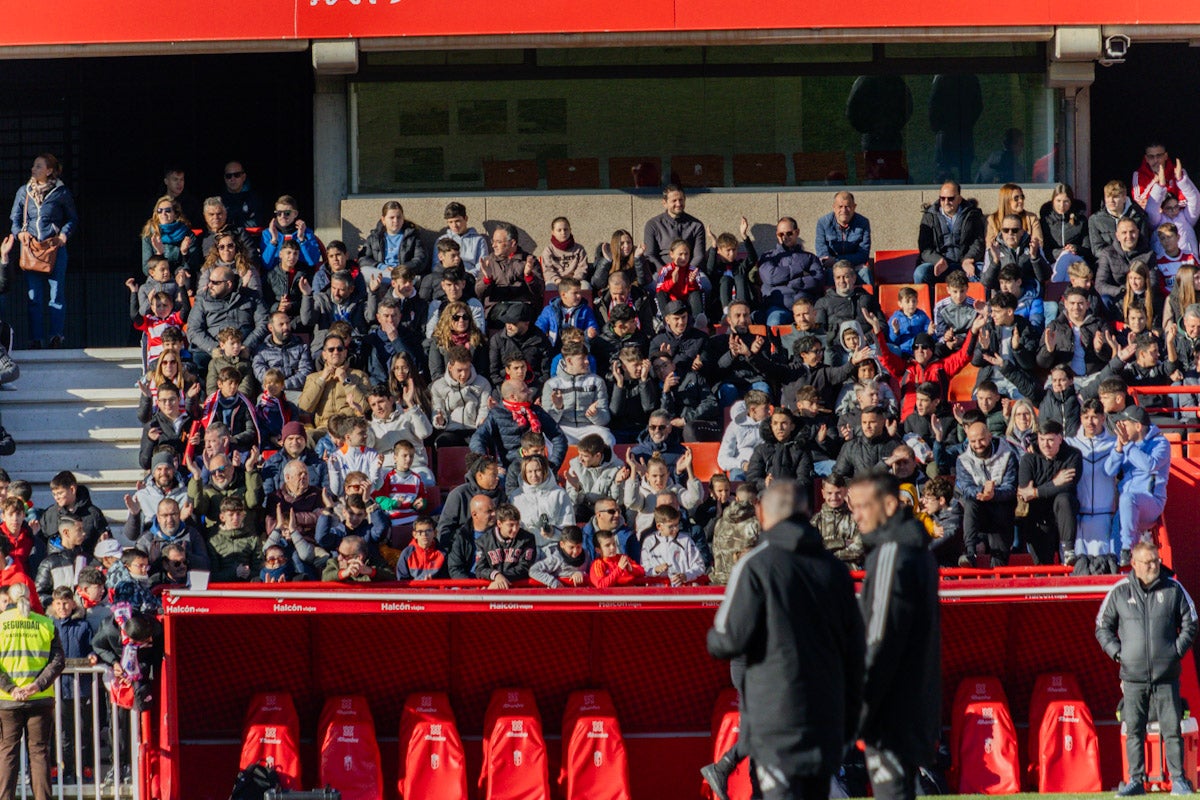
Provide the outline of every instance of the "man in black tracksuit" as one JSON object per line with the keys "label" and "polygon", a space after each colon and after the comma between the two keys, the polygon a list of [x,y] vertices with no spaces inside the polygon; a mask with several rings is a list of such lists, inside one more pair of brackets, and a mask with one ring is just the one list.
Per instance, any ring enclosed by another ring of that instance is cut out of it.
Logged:
{"label": "man in black tracksuit", "polygon": [[1096,620],[1096,636],[1105,653],[1120,664],[1120,677],[1123,694],[1122,719],[1126,729],[1126,751],[1130,768],[1130,781],[1119,789],[1118,796],[1145,795],[1144,744],[1147,722],[1152,715],[1158,720],[1172,785],[1171,794],[1191,794],[1194,789],[1184,776],[1183,744],[1180,729],[1183,708],[1180,693],[1180,662],[1192,645],[1198,628],[1196,607],[1187,592],[1161,563],[1157,549],[1153,544],[1142,542],[1132,548],[1132,574],[1111,588],[1101,605]]}
{"label": "man in black tracksuit", "polygon": [[787,481],[775,481],[762,496],[763,543],[742,557],[732,570],[724,599],[707,638],[709,652],[718,659],[745,657],[745,674],[741,682],[741,742],[745,740],[762,796],[768,800],[824,800],[828,795],[831,775],[837,770],[853,734],[860,706],[863,662],[863,623],[854,601],[853,583],[845,566],[825,550],[819,533],[808,523],[804,488]]}
{"label": "man in black tracksuit", "polygon": [[876,800],[911,800],[915,796],[918,768],[933,763],[940,732],[941,669],[937,563],[929,548],[929,538],[908,507],[900,502],[897,478],[887,473],[876,472],[856,478],[850,487],[850,503],[867,552],[861,601],[866,631],[866,677],[859,737],[865,741],[868,772]]}
{"label": "man in black tracksuit", "polygon": [[1082,476],[1082,456],[1079,450],[1063,442],[1063,426],[1055,420],[1042,420],[1038,427],[1037,445],[1033,452],[1022,454],[1018,467],[1017,496],[1028,503],[1028,513],[1021,521],[1021,537],[1030,547],[1036,564],[1053,564],[1056,550],[1061,546],[1063,565],[1073,566],[1075,561],[1076,520],[1079,509],[1077,487]]}

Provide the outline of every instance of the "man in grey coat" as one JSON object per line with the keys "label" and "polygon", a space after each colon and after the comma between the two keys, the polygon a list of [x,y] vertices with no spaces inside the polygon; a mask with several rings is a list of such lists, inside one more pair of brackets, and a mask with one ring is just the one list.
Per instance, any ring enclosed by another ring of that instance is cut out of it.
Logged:
{"label": "man in grey coat", "polygon": [[1120,676],[1123,695],[1121,714],[1126,733],[1126,749],[1131,779],[1118,790],[1117,795],[1123,797],[1145,795],[1145,737],[1148,719],[1157,718],[1172,784],[1171,795],[1190,795],[1194,789],[1184,776],[1184,754],[1180,725],[1183,709],[1180,693],[1181,661],[1193,644],[1198,628],[1197,612],[1191,597],[1168,570],[1164,570],[1156,545],[1142,541],[1132,548],[1132,574],[1111,588],[1101,605],[1096,620],[1096,636],[1106,654],[1120,664]]}

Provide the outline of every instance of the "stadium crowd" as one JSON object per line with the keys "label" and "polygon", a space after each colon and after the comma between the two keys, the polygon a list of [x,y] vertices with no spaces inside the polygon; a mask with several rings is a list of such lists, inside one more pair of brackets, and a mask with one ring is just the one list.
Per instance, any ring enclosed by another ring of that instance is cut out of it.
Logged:
{"label": "stadium crowd", "polygon": [[[1186,413],[1138,408],[1128,388],[1197,382],[1200,339],[1195,223],[1200,197],[1183,166],[1152,143],[1132,183],[1106,183],[1103,207],[1090,217],[1067,185],[1057,184],[1036,213],[1019,185],[1004,183],[989,214],[950,181],[913,226],[920,257],[911,284],[886,295],[873,282],[870,222],[847,190],[834,194],[830,213],[806,225],[815,233],[810,250],[791,216],[777,220],[774,243],[752,242],[748,220],[721,234],[688,213],[686,193],[672,184],[640,237],[620,229],[593,251],[573,239],[570,220],[555,217],[540,255],[524,252],[510,223],[492,222],[490,238],[471,225],[467,206],[451,201],[437,237],[423,236],[397,201],[387,201],[359,251],[317,238],[291,195],[266,206],[238,161],[224,168],[225,192],[198,202],[186,192],[183,171],[171,168],[142,232],[142,271],[128,282],[131,323],[142,334],[146,371],[139,383],[143,480],[126,495],[127,522],[114,529],[69,471],[52,480],[53,506],[34,509],[28,482],[7,479],[1,542],[11,549],[6,582],[25,581],[45,608],[54,600],[55,569],[83,558],[100,569],[109,590],[130,579],[146,587],[185,585],[189,569],[208,569],[214,581],[373,581],[476,578],[499,590],[527,580],[549,586],[724,582],[735,560],[757,542],[756,497],[774,479],[798,479],[812,488],[815,523],[830,550],[857,569],[864,549],[846,498],[849,478],[883,464],[899,478],[942,566],[1003,565],[1016,548],[1083,573],[1116,572],[1163,509],[1171,450],[1160,426]],[[39,156],[11,211],[14,239],[66,243],[76,226],[74,207],[52,156]],[[976,369],[972,402],[950,402],[950,381],[970,365]],[[438,487],[435,459],[455,457],[469,447],[455,485]],[[51,308],[52,347],[62,346],[59,299]],[[40,312],[29,319],[35,347],[43,336]],[[57,251],[58,286],[65,278],[65,246]]]}

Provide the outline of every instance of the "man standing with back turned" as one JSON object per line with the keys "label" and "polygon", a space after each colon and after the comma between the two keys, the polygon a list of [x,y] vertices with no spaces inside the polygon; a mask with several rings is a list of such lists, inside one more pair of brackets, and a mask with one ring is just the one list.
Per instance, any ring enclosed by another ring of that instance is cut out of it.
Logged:
{"label": "man standing with back turned", "polygon": [[940,734],[941,669],[938,594],[938,565],[928,546],[929,539],[907,505],[901,504],[897,479],[886,471],[858,476],[850,485],[850,506],[867,552],[861,600],[866,631],[866,676],[860,737],[865,742],[868,773],[876,800],[911,800],[915,797],[918,768],[932,764]]}
{"label": "man standing with back turned", "polygon": [[1110,589],[1101,605],[1096,620],[1096,636],[1106,654],[1119,663],[1122,692],[1121,716],[1126,730],[1126,749],[1131,779],[1118,790],[1117,797],[1145,795],[1145,733],[1151,710],[1158,721],[1172,786],[1171,795],[1190,795],[1194,789],[1184,776],[1184,755],[1180,724],[1183,709],[1180,694],[1180,662],[1192,645],[1197,632],[1197,611],[1188,593],[1169,572],[1164,572],[1156,545],[1141,541],[1132,547],[1132,573]]}
{"label": "man standing with back turned", "polygon": [[807,520],[805,488],[789,481],[775,481],[762,496],[763,543],[740,558],[732,570],[724,599],[707,637],[709,653],[720,659],[745,658],[744,679],[734,678],[741,693],[741,740],[747,742],[757,781],[765,800],[827,800],[831,781],[852,738],[860,707],[863,658],[862,620],[854,601],[853,583],[845,566],[824,549],[822,538]]}

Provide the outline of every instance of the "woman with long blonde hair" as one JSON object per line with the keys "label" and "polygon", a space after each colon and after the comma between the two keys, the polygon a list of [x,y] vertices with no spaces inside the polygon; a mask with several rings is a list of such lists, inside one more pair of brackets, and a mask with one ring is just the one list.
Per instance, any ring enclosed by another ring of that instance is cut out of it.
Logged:
{"label": "woman with long blonde hair", "polygon": [[456,345],[466,348],[471,355],[472,364],[475,368],[477,373],[486,377],[489,373],[489,356],[487,339],[474,320],[470,307],[465,302],[457,301],[446,304],[441,311],[430,341],[428,352],[428,364],[431,377],[436,381],[445,373],[447,364],[446,356],[450,347]]}
{"label": "woman with long blonde hair", "polygon": [[156,201],[153,213],[144,225],[141,234],[142,257],[144,274],[148,274],[147,263],[151,256],[158,255],[166,257],[171,267],[172,274],[194,262],[199,250],[196,239],[178,201],[167,194]]}
{"label": "woman with long blonde hair", "polygon": [[201,268],[196,289],[198,295],[205,290],[211,270],[217,266],[225,266],[235,270],[239,277],[241,287],[261,293],[261,280],[257,269],[248,258],[240,241],[232,232],[223,232],[215,235],[213,245]]}
{"label": "woman with long blonde hair", "polygon": [[1181,326],[1186,309],[1197,302],[1197,294],[1200,289],[1200,269],[1192,265],[1185,264],[1180,266],[1176,274],[1173,288],[1166,300],[1163,311],[1163,322],[1164,328],[1169,322]]}
{"label": "woman with long blonde hair", "polygon": [[1004,216],[1013,215],[1020,219],[1023,228],[1034,242],[1040,247],[1044,239],[1040,221],[1036,213],[1026,210],[1026,196],[1023,188],[1014,183],[1006,183],[999,188],[999,208],[988,217],[985,243],[990,246],[1000,234]]}
{"label": "woman with long blonde hair", "polygon": [[1162,304],[1157,297],[1157,289],[1148,268],[1142,262],[1133,262],[1126,277],[1126,286],[1120,307],[1122,319],[1126,317],[1130,308],[1134,305],[1144,312],[1147,328],[1151,330],[1158,328],[1162,322]]}

